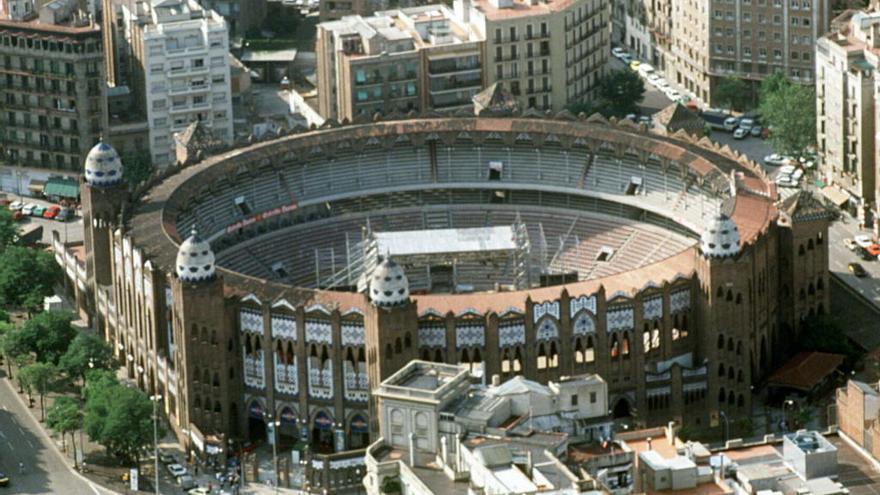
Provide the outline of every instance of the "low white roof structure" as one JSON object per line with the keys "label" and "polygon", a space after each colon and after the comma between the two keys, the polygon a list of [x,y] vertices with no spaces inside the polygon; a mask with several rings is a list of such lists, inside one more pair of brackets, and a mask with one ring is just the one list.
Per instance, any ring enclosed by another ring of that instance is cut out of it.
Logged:
{"label": "low white roof structure", "polygon": [[517,249],[513,228],[509,226],[496,226],[492,227],[451,229],[439,229],[374,233],[379,253],[393,257],[404,256],[435,255],[497,251],[511,251]]}

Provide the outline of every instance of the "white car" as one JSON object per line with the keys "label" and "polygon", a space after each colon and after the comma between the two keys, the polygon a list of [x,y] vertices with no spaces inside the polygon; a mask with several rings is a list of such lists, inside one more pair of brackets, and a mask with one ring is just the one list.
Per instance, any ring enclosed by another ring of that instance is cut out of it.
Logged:
{"label": "white car", "polygon": [[733,138],[738,140],[740,139],[744,139],[748,136],[748,132],[747,130],[740,127],[740,128],[735,129],[735,130],[733,134]]}
{"label": "white car", "polygon": [[791,159],[791,157],[775,153],[774,154],[768,155],[764,157],[764,161],[766,164],[779,166],[784,165]]}
{"label": "white car", "polygon": [[9,204],[9,209],[12,211],[19,211],[23,208],[24,204],[22,201],[18,200],[15,201]]}
{"label": "white car", "polygon": [[668,81],[661,77],[658,77],[653,83],[656,87],[662,90],[668,87],[669,85]]}
{"label": "white car", "polygon": [[777,174],[778,175],[790,175],[794,173],[797,169],[794,166],[790,165],[783,165],[778,169]]}
{"label": "white car", "polygon": [[665,94],[670,100],[675,101],[679,100],[681,98],[681,94],[676,90],[669,87],[668,87],[663,90]]}
{"label": "white car", "polygon": [[655,72],[654,67],[649,64],[643,63],[639,65],[638,71],[643,77],[647,77],[649,74],[653,74]]}
{"label": "white car", "polygon": [[627,53],[625,49],[618,47],[613,47],[611,51],[613,56],[617,58],[621,58],[623,55],[627,55]]}
{"label": "white car", "polygon": [[787,176],[778,177],[775,182],[779,187],[794,188],[798,186],[798,182]]}
{"label": "white car", "polygon": [[648,74],[646,78],[648,82],[654,85],[656,85],[656,81],[660,79],[659,75],[655,73],[650,73],[652,74]]}
{"label": "white car", "polygon": [[798,181],[803,177],[804,173],[805,172],[801,169],[796,169],[791,175],[791,179]]}
{"label": "white car", "polygon": [[167,467],[168,471],[172,474],[172,476],[176,478],[187,474],[186,468],[179,464],[169,464]]}
{"label": "white car", "polygon": [[733,131],[737,128],[740,120],[734,117],[729,117],[724,120],[723,126],[725,130],[729,131]]}
{"label": "white car", "polygon": [[848,250],[853,251],[858,247],[854,240],[850,238],[845,238],[843,241],[844,245]]}
{"label": "white car", "polygon": [[33,203],[28,203],[22,207],[21,211],[23,215],[28,216],[32,215],[33,210],[39,206]]}
{"label": "white car", "polygon": [[863,248],[866,248],[874,244],[873,239],[868,235],[858,235],[853,238],[856,245]]}
{"label": "white car", "polygon": [[751,129],[755,124],[754,120],[752,119],[746,118],[742,118],[739,124],[739,127],[747,131],[750,131]]}

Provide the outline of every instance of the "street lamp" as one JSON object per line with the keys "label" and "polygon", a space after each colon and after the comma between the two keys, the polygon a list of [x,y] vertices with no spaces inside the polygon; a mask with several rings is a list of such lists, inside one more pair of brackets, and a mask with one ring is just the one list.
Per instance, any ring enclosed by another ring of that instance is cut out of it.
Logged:
{"label": "street lamp", "polygon": [[153,403],[153,415],[154,437],[154,465],[155,487],[155,494],[159,495],[159,461],[158,438],[158,403],[162,400],[163,396],[160,394],[150,396],[150,399]]}
{"label": "street lamp", "polygon": [[264,413],[264,418],[267,420],[271,430],[271,441],[273,449],[273,455],[274,491],[276,495],[278,492],[279,472],[278,474],[277,446],[277,427],[280,426],[280,421],[274,420],[271,413]]}
{"label": "street lamp", "polygon": [[795,401],[791,399],[788,399],[783,402],[783,433],[787,432],[789,422],[787,412],[789,406],[795,406]]}
{"label": "street lamp", "polygon": [[720,416],[724,421],[725,426],[724,428],[723,441],[726,443],[728,439],[729,435],[729,420],[725,412],[723,411],[719,411]]}

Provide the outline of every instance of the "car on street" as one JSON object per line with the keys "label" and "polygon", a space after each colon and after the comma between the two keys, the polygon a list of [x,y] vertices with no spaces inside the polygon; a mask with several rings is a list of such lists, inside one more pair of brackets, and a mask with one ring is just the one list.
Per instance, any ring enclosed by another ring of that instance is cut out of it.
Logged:
{"label": "car on street", "polygon": [[758,125],[756,125],[751,128],[750,132],[751,136],[760,138],[762,135],[763,130],[762,126]]}
{"label": "car on street", "polygon": [[637,72],[641,64],[641,62],[637,60],[630,60],[629,65],[630,69]]}
{"label": "car on street", "polygon": [[871,236],[862,234],[863,235],[858,235],[854,236],[853,240],[857,246],[862,248],[866,248],[874,243]]}
{"label": "car on street", "polygon": [[663,91],[666,96],[672,101],[677,101],[681,98],[681,94],[676,90],[671,88],[672,87],[666,87]]}
{"label": "car on street", "polygon": [[746,130],[746,131],[750,131],[755,124],[755,123],[754,119],[746,118],[744,118],[740,120],[739,124],[739,128]]}
{"label": "car on street", "polygon": [[797,168],[793,173],[792,171],[791,177],[792,179],[798,181],[803,177],[804,173],[803,169],[802,169]]}
{"label": "car on street", "polygon": [[177,481],[183,490],[187,490],[196,487],[196,483],[192,476],[188,475],[189,474],[177,477]]}
{"label": "car on street", "polygon": [[206,487],[199,487],[191,489],[187,493],[190,495],[210,495],[211,491]]}
{"label": "car on street", "polygon": [[19,211],[24,207],[24,203],[20,200],[17,200],[10,203],[9,208],[10,210],[15,211]]}
{"label": "car on street", "polygon": [[775,181],[777,186],[785,188],[794,188],[798,187],[799,183],[788,176],[779,176]]}
{"label": "car on street", "polygon": [[620,58],[622,55],[627,54],[626,50],[620,47],[613,47],[611,50],[613,56],[617,57],[615,58]]}
{"label": "car on street", "polygon": [[164,464],[180,464],[176,456],[172,454],[165,452],[160,451],[159,456],[159,460]]}
{"label": "car on street", "polygon": [[61,206],[57,205],[50,205],[43,213],[42,217],[48,219],[56,219],[58,215],[62,208]]}
{"label": "car on street", "polygon": [[637,121],[638,117],[636,114],[632,113],[630,114],[628,114],[625,118],[634,122]]}
{"label": "car on street", "polygon": [[4,487],[9,486],[10,480],[8,476],[1,472],[0,473],[0,486]]}
{"label": "car on street", "polygon": [[175,463],[167,465],[168,471],[175,477],[179,477],[187,474],[186,468],[179,464]]}
{"label": "car on street", "polygon": [[62,207],[55,218],[56,221],[60,221],[62,222],[66,221],[71,218],[73,217],[71,210],[67,208]]}
{"label": "car on street", "polygon": [[740,140],[741,139],[745,139],[748,135],[748,131],[742,128],[738,128],[734,131],[733,136],[733,138],[736,139]]}
{"label": "car on street", "polygon": [[34,210],[39,205],[37,205],[33,203],[29,203],[25,205],[24,205],[20,211],[21,211],[23,215],[30,216],[32,215]]}
{"label": "car on street", "polygon": [[880,244],[872,244],[864,249],[868,252],[867,253],[876,258],[876,257],[880,256]]}
{"label": "car on street", "polygon": [[641,63],[638,68],[638,72],[644,77],[646,77],[651,74],[654,74],[654,67],[649,64],[645,63]]}
{"label": "car on street", "polygon": [[659,77],[652,83],[657,87],[657,88],[662,90],[670,86],[668,82],[665,78]]}
{"label": "car on street", "polygon": [[843,241],[844,246],[850,251],[854,251],[858,246],[852,238],[845,238]]}
{"label": "car on street", "polygon": [[651,73],[646,76],[647,81],[651,84],[656,86],[656,81],[660,79],[661,78],[658,74],[654,73]]}
{"label": "car on street", "polygon": [[861,264],[854,262],[848,264],[848,268],[849,272],[860,278],[867,276],[867,272]]}
{"label": "car on street", "polygon": [[729,131],[733,131],[737,128],[740,120],[734,117],[729,117],[724,120],[724,124],[723,125],[725,130]]}
{"label": "car on street", "polygon": [[42,205],[36,205],[32,210],[31,215],[37,217],[42,217],[46,210],[46,207]]}
{"label": "car on street", "polygon": [[778,166],[785,165],[792,157],[775,153],[770,155],[765,156],[764,159],[765,164]]}
{"label": "car on street", "polygon": [[631,55],[625,53],[619,57],[620,61],[627,65],[627,66],[631,63],[632,59]]}

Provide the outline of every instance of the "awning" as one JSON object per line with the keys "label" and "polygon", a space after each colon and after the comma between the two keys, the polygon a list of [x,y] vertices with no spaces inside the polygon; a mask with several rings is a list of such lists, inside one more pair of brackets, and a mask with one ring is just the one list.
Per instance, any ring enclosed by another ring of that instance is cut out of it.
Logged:
{"label": "awning", "polygon": [[831,186],[827,186],[821,189],[822,194],[838,207],[841,207],[846,204],[849,200],[848,195],[837,187],[832,185]]}
{"label": "awning", "polygon": [[55,196],[75,199],[79,197],[79,186],[77,182],[69,179],[51,178],[46,183],[42,193],[47,196]]}

